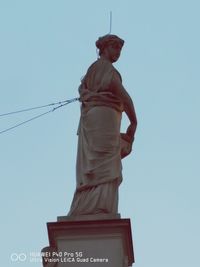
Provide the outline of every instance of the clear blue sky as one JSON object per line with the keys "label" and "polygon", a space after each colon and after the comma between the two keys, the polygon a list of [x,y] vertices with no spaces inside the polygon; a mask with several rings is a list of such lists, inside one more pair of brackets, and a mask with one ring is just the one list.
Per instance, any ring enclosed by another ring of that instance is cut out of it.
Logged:
{"label": "clear blue sky", "polygon": [[[131,218],[136,260],[135,267],[199,267],[200,213],[199,177],[200,131],[200,53],[199,18],[200,2],[196,0],[170,0],[166,1],[154,0],[127,0],[123,1],[109,0],[94,1],[90,0],[78,1],[54,0],[0,0],[0,113],[50,103],[75,97],[80,80],[87,68],[96,58],[95,42],[98,37],[109,32],[109,11],[113,11],[113,22],[112,33],[117,34],[126,41],[121,57],[116,66],[122,75],[124,84],[134,101],[139,122],[133,154],[123,161],[123,172],[124,180],[120,190],[120,212],[123,218]],[[40,267],[41,263],[13,263],[10,259],[11,253],[38,251],[48,244],[46,222],[55,221],[57,216],[66,214],[69,208],[75,187],[76,133],[79,117],[79,103],[74,103],[42,118],[0,136],[1,151],[0,155],[1,169],[1,264],[6,267],[29,266]],[[37,114],[36,111],[29,114],[19,114],[12,117],[0,118],[0,130]],[[124,117],[123,130],[128,122]]]}

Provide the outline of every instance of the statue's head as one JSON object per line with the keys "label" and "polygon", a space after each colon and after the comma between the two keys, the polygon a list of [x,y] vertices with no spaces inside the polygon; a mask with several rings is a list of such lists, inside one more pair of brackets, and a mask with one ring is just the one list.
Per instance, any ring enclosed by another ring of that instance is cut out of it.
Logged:
{"label": "statue's head", "polygon": [[99,54],[100,56],[104,54],[108,57],[111,57],[109,58],[111,62],[115,62],[119,58],[121,50],[124,44],[124,40],[123,40],[116,35],[108,34],[107,35],[100,37],[96,42],[96,46],[99,50]]}

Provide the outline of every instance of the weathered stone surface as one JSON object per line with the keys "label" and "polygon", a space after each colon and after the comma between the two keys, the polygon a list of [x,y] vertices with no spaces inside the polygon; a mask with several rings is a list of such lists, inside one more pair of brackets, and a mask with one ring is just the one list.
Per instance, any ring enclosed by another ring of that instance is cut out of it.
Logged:
{"label": "weathered stone surface", "polygon": [[[65,267],[69,266],[80,267],[84,266],[89,267],[93,266],[98,267],[127,267],[132,265],[134,261],[134,256],[130,220],[128,219],[117,219],[113,220],[80,221],[70,221],[47,223],[50,247],[51,248],[55,248],[54,259],[54,267]],[[51,266],[50,259],[45,267]]]}

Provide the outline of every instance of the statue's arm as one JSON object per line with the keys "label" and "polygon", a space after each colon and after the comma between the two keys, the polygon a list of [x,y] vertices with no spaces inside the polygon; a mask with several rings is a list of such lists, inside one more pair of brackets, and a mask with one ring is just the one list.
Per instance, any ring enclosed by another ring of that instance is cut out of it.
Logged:
{"label": "statue's arm", "polygon": [[126,90],[123,86],[119,76],[116,74],[114,74],[113,79],[111,83],[111,90],[113,94],[114,94],[122,100],[124,106],[124,110],[128,117],[130,122],[130,124],[127,130],[127,134],[130,138],[132,142],[133,142],[136,129],[137,125],[137,119],[135,110],[133,102],[131,98]]}

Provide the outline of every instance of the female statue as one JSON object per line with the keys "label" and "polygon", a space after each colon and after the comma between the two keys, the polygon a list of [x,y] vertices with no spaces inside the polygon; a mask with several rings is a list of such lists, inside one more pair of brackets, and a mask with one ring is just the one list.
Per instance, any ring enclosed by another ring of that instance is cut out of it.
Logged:
{"label": "female statue", "polygon": [[[99,38],[96,42],[96,46],[99,50],[99,58],[89,68],[81,83],[79,90],[81,104],[81,115],[78,133],[78,145],[76,170],[77,180],[76,189],[68,216],[103,214],[117,214],[118,210],[118,188],[122,180],[122,168],[121,159],[130,154],[137,124],[137,120],[133,103],[129,95],[123,86],[121,76],[112,64],[117,61],[120,56],[121,50],[124,43],[122,39],[115,35],[109,34]],[[120,129],[122,112],[125,112],[129,118],[130,124],[125,134],[120,134]]]}

